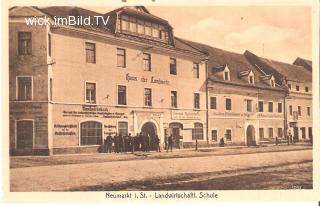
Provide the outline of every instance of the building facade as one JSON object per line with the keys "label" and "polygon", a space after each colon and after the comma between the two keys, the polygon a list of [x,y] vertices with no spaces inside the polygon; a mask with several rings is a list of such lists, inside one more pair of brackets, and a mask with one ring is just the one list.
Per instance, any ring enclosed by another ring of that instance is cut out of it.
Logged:
{"label": "building facade", "polygon": [[[26,26],[19,16],[39,16],[60,14],[69,15],[76,13],[84,16],[94,15],[89,11],[78,8],[45,8],[41,10],[35,8],[23,7],[13,8],[10,12],[10,66],[10,103],[11,147],[12,151],[42,150],[50,153],[75,152],[81,150],[97,151],[102,143],[104,137],[108,134],[113,135],[117,133],[124,135],[144,132],[153,136],[157,134],[163,144],[165,134],[175,133],[176,144],[192,145],[196,138],[200,141],[206,141],[206,100],[204,83],[206,79],[205,55],[199,51],[185,44],[181,40],[174,38],[172,29],[167,22],[150,14],[144,7],[127,7],[114,11],[117,17],[110,26],[115,28],[114,33],[111,28],[105,31],[94,28],[90,30],[71,26],[41,27]],[[17,53],[21,47],[26,47],[24,53]],[[28,40],[19,37],[24,34]],[[115,14],[109,13],[111,19]],[[22,135],[19,131],[25,131]]]}
{"label": "building facade", "polygon": [[[144,6],[120,8],[105,14],[101,14],[77,7],[50,7],[46,8],[26,7],[14,7],[9,10],[9,56],[10,150],[11,154],[52,154],[90,152],[100,151],[104,139],[108,134],[135,135],[142,132],[153,137],[158,134],[162,147],[166,136],[173,135],[175,148],[193,147],[196,143],[201,146],[217,145],[222,136],[227,144],[238,145],[254,145],[273,142],[276,137],[283,138],[288,125],[310,128],[311,116],[304,120],[300,116],[298,124],[286,114],[288,90],[280,82],[280,72],[270,72],[257,66],[246,54],[237,54],[202,45],[175,37],[171,25],[165,20],[151,14]],[[84,18],[101,16],[109,21],[105,26],[102,21],[96,22],[91,26],[46,25],[40,26],[26,26],[25,17],[49,17],[51,23],[55,17],[80,16]],[[311,112],[311,80],[307,79],[304,86],[310,89],[308,94],[290,91],[293,103],[303,106],[307,102],[310,107],[307,111]]]}

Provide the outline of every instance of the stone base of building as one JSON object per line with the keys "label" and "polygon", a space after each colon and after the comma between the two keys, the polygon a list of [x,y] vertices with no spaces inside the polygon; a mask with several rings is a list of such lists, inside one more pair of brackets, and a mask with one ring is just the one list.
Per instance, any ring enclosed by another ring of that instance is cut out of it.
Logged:
{"label": "stone base of building", "polygon": [[53,153],[54,155],[63,154],[73,154],[90,153],[96,153],[103,152],[103,146],[98,146],[99,145],[95,146],[89,146],[73,147],[57,148],[53,148]]}
{"label": "stone base of building", "polygon": [[52,151],[52,149],[11,149],[10,152],[10,156],[27,156],[32,155],[45,156],[49,156],[53,154]]}

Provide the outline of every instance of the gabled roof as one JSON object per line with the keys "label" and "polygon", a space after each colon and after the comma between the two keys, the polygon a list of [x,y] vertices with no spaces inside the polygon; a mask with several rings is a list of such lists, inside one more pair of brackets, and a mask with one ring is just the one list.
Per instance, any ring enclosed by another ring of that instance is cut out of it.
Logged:
{"label": "gabled roof", "polygon": [[[234,83],[240,85],[255,87],[255,86],[265,88],[272,89],[276,89],[271,87],[259,78],[255,78],[255,82],[252,86],[246,79],[241,78],[237,75],[241,72],[246,71],[253,72],[254,76],[259,77],[265,74],[255,68],[246,58],[243,54],[236,53],[220,49],[207,45],[190,41],[185,40],[191,45],[196,48],[200,50],[209,55],[209,60],[208,64],[210,70],[223,69],[227,66],[230,71],[230,81],[225,81],[220,77],[216,75],[209,72],[209,79],[220,82],[230,83]],[[281,89],[277,85],[277,89]]]}
{"label": "gabled roof", "polygon": [[277,61],[259,57],[249,51],[245,51],[244,56],[254,65],[256,65],[267,74],[272,74],[275,76],[277,84],[281,84],[284,79],[289,80],[301,82],[312,82],[312,73],[304,68],[305,67],[290,64]]}
{"label": "gabled roof", "polygon": [[295,65],[302,66],[312,72],[312,61],[310,60],[304,59],[300,57],[296,57],[298,58],[292,63]]}

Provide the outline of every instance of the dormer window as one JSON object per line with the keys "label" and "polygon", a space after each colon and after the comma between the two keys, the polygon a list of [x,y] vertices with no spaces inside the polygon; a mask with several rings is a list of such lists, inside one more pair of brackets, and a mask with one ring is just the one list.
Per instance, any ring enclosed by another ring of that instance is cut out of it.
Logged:
{"label": "dormer window", "polygon": [[275,87],[275,83],[274,79],[271,79],[270,81],[270,85],[271,87]]}
{"label": "dormer window", "polygon": [[230,72],[226,71],[224,73],[224,80],[227,81],[229,80],[229,73]]}
{"label": "dormer window", "polygon": [[252,71],[251,70],[248,76],[248,80],[249,84],[254,84],[254,75]]}

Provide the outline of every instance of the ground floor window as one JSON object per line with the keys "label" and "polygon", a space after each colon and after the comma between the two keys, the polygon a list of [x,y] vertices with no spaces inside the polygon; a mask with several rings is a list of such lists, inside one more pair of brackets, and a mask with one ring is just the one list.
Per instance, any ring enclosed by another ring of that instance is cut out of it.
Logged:
{"label": "ground floor window", "polygon": [[92,121],[87,121],[80,124],[80,129],[81,145],[98,145],[102,144],[102,125],[100,122]]}
{"label": "ground floor window", "polygon": [[33,126],[33,121],[31,120],[20,120],[22,121],[17,121],[16,126],[16,138],[17,144],[16,142],[17,148],[32,148],[33,146]]}
{"label": "ground floor window", "polygon": [[203,124],[201,123],[195,123],[194,125],[194,129],[191,131],[193,131],[192,134],[192,138],[193,140],[197,139],[198,140],[202,140],[204,138],[203,135]]}
{"label": "ground floor window", "polygon": [[128,134],[128,122],[120,121],[122,122],[118,122],[118,133],[119,135],[123,135],[123,136]]}
{"label": "ground floor window", "polygon": [[306,139],[306,134],[305,127],[300,128],[301,130],[302,138],[305,139]]}
{"label": "ground floor window", "polygon": [[282,137],[283,135],[283,129],[282,128],[278,128],[278,137]]}
{"label": "ground floor window", "polygon": [[226,129],[226,133],[225,136],[226,134],[226,139],[227,141],[231,141],[232,139],[232,130],[230,129]]}
{"label": "ground floor window", "polygon": [[260,139],[263,139],[264,137],[264,128],[259,128],[259,135]]}
{"label": "ground floor window", "polygon": [[308,135],[309,139],[312,139],[312,127],[309,127],[308,130]]}
{"label": "ground floor window", "polygon": [[215,129],[211,131],[211,133],[212,141],[215,142],[217,141],[217,130]]}
{"label": "ground floor window", "polygon": [[273,138],[273,128],[269,128],[269,138]]}

